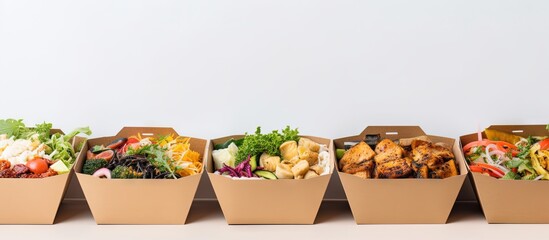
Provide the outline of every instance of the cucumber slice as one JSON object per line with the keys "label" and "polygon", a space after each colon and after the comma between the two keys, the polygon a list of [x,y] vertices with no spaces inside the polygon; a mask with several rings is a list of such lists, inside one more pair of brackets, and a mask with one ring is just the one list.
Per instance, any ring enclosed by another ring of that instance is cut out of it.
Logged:
{"label": "cucumber slice", "polygon": [[254,172],[254,173],[260,177],[271,180],[273,180],[277,179],[276,175],[273,173],[269,171],[263,170],[258,170]]}
{"label": "cucumber slice", "polygon": [[345,149],[336,149],[336,156],[339,161],[341,158],[342,158],[346,151]]}
{"label": "cucumber slice", "polygon": [[255,171],[258,165],[258,161],[256,161],[260,158],[256,155],[252,156],[250,159],[250,163],[252,173],[254,171]]}

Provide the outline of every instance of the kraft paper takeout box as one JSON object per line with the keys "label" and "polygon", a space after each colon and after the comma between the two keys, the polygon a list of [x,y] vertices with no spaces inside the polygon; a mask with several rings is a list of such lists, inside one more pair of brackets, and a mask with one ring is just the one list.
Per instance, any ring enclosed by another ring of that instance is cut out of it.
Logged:
{"label": "kraft paper takeout box", "polygon": [[238,139],[244,137],[244,135],[235,135],[211,140],[208,152],[206,166],[210,180],[226,220],[228,224],[313,224],[317,214],[331,176],[333,171],[333,165],[335,157],[331,140],[323,138],[308,136],[302,136],[310,139],[320,144],[324,144],[329,147],[330,161],[330,173],[310,179],[243,180],[230,178],[222,175],[214,174],[212,152],[215,144],[223,143],[231,138]]}
{"label": "kraft paper takeout box", "polygon": [[[0,224],[53,224],[60,204],[64,196],[70,180],[74,171],[74,165],[67,174],[63,174],[50,177],[35,179],[9,178],[0,178],[0,206],[3,206],[0,212]],[[74,147],[78,147],[86,138],[76,136],[71,140]],[[52,129],[51,133],[63,133],[60,129]],[[80,157],[77,149],[75,149],[77,159]]]}
{"label": "kraft paper takeout box", "polygon": [[[102,179],[81,173],[86,154],[82,154],[75,168],[76,174],[94,218],[97,224],[185,224],[202,173],[175,179]],[[127,137],[141,133],[142,137],[172,134],[179,135],[173,128],[147,127],[125,127],[115,136],[89,139],[84,146],[83,153],[95,145],[106,145],[118,138]],[[191,150],[198,152],[204,162],[204,155],[207,144],[207,140],[195,138],[190,138]]]}
{"label": "kraft paper takeout box", "polygon": [[[502,180],[474,172],[470,172],[473,186],[485,216],[488,223],[549,223],[549,204],[547,203],[549,198],[549,181],[515,180]],[[547,136],[549,133],[546,129],[546,125],[493,125],[488,128],[526,137],[531,136]],[[469,143],[478,140],[477,133],[465,135],[460,137],[461,145],[464,146]],[[487,136],[482,131],[483,139]]]}
{"label": "kraft paper takeout box", "polygon": [[[364,179],[339,171],[339,164],[335,164],[355,220],[357,224],[404,224],[446,223],[457,196],[467,175],[467,169],[458,142],[450,138],[427,135],[433,142],[443,142],[452,147],[457,166],[460,170],[460,175],[443,179],[416,179],[412,178],[400,179]],[[363,140],[366,134],[380,134],[382,138],[387,138],[393,140],[426,135],[424,131],[418,126],[368,126],[360,135],[347,137],[334,140],[335,149],[344,149],[344,142]]]}

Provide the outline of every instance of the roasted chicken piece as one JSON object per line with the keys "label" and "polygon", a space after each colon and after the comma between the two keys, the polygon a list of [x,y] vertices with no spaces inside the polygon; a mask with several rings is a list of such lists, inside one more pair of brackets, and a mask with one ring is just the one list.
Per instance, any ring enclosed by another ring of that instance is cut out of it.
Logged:
{"label": "roasted chicken piece", "polygon": [[376,146],[375,151],[376,154],[375,159],[376,164],[380,164],[385,162],[399,159],[403,157],[405,152],[404,149],[389,139],[384,139]]}
{"label": "roasted chicken piece", "polygon": [[414,170],[416,173],[416,178],[429,178],[429,170],[427,166],[425,165],[417,167],[416,168],[414,164]]}
{"label": "roasted chicken piece", "polygon": [[457,176],[458,174],[457,168],[454,160],[450,160],[431,171],[431,178],[439,178],[441,179],[454,176]]}
{"label": "roasted chicken piece", "polygon": [[430,138],[427,136],[423,135],[423,136],[414,137],[410,138],[403,138],[399,139],[399,145],[403,147],[407,147],[411,146],[412,142],[415,140],[420,140],[428,142],[431,142]]}
{"label": "roasted chicken piece", "polygon": [[377,145],[375,152],[378,154],[374,157],[376,164],[376,172],[375,174],[376,178],[399,178],[408,177],[412,172],[411,159],[406,159],[405,155],[406,151],[400,146],[389,139],[384,139]]}
{"label": "roasted chicken piece", "polygon": [[373,175],[372,177],[371,172],[367,171],[360,171],[362,172],[357,172],[352,175],[365,179],[373,178]]}
{"label": "roasted chicken piece", "polygon": [[412,143],[412,157],[414,161],[415,166],[420,167],[426,165],[431,170],[435,170],[438,166],[451,159],[454,159],[454,156],[450,149],[444,147],[439,145],[432,144],[432,143],[420,140],[414,140]]}
{"label": "roasted chicken piece", "polygon": [[406,159],[402,158],[398,159],[396,159],[382,163],[377,165],[376,170],[376,178],[402,178],[410,176],[411,172],[413,171],[411,166],[407,163]]}
{"label": "roasted chicken piece", "polygon": [[373,159],[376,153],[371,149],[369,145],[364,142],[360,142],[352,147],[347,151],[345,153],[339,162],[340,170],[346,173],[357,175],[363,178],[369,178],[374,168],[374,163]]}
{"label": "roasted chicken piece", "polygon": [[421,178],[427,178],[428,175],[432,178],[444,178],[458,175],[458,174],[454,159],[454,155],[451,150],[443,145],[420,140],[414,140],[411,145],[412,149],[412,157],[414,161],[412,165],[417,174],[416,177]]}

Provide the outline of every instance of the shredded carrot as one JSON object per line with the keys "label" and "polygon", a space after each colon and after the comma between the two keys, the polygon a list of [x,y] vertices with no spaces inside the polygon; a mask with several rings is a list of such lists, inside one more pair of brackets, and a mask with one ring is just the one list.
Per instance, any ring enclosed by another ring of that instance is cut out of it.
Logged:
{"label": "shredded carrot", "polygon": [[200,155],[198,152],[191,150],[190,145],[190,138],[179,136],[175,137],[171,135],[161,139],[158,143],[161,147],[167,148],[166,154],[170,157],[171,161],[170,163],[176,168],[176,173],[183,177],[196,174],[201,172],[202,168],[202,164]]}

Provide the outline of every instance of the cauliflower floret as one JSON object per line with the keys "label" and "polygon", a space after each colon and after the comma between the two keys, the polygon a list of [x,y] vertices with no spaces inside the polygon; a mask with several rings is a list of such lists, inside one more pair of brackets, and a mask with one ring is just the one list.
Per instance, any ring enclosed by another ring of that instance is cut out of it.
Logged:
{"label": "cauliflower floret", "polygon": [[330,163],[329,165],[330,160],[330,156],[328,151],[321,151],[318,156],[319,162],[318,160],[318,165],[322,167],[323,169],[323,171],[321,175],[324,174],[328,174],[330,170]]}
{"label": "cauliflower floret", "polygon": [[19,139],[17,140],[16,140],[11,144],[6,147],[0,156],[0,159],[5,159],[9,161],[13,167],[16,164],[26,164],[28,158],[33,149],[31,140]]}
{"label": "cauliflower floret", "polygon": [[215,150],[212,152],[212,156],[214,163],[215,170],[222,168],[224,163],[228,166],[234,167],[236,159],[236,155],[238,151],[238,147],[233,143],[231,143],[227,148],[223,149]]}

